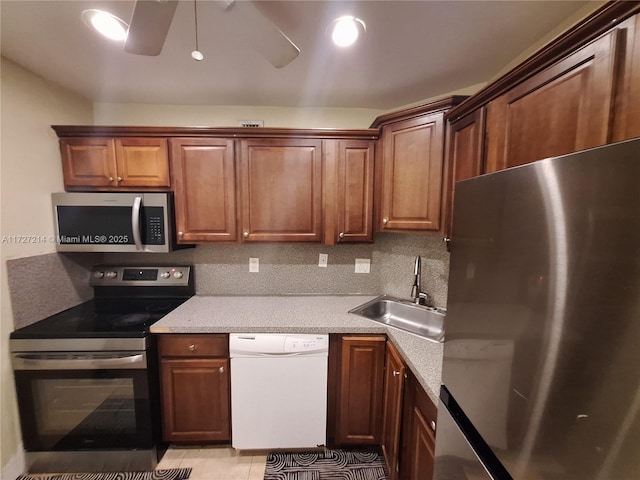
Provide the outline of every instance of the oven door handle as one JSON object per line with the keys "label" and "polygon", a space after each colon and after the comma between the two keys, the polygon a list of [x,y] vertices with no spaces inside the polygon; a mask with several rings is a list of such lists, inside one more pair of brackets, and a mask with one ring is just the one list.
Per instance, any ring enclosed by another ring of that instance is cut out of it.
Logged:
{"label": "oven door handle", "polygon": [[146,368],[146,355],[143,353],[138,353],[110,358],[69,359],[51,358],[46,355],[18,353],[13,355],[12,360],[12,365],[14,370],[89,370],[112,369],[141,369]]}
{"label": "oven door handle", "polygon": [[133,203],[131,221],[133,238],[137,250],[144,251],[144,247],[142,243],[140,227],[140,212],[142,204],[142,196],[136,196]]}

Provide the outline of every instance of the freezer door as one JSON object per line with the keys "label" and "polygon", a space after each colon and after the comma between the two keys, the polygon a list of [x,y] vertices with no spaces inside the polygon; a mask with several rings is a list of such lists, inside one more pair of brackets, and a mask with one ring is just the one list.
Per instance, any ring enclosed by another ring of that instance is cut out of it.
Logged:
{"label": "freezer door", "polygon": [[510,169],[461,182],[456,186],[443,369],[443,382],[471,421],[514,479],[611,480],[640,478],[640,371],[640,138]]}

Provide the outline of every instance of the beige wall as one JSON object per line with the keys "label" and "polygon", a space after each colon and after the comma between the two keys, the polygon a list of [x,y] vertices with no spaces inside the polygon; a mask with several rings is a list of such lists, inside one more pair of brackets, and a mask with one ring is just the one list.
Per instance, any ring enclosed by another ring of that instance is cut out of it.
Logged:
{"label": "beige wall", "polygon": [[374,119],[384,111],[375,109],[339,108],[318,108],[227,106],[201,105],[173,105],[106,103],[94,103],[94,124],[99,125],[140,125],[163,126],[204,126],[219,127],[238,126],[241,120],[264,120],[264,127],[305,128],[339,128],[343,129],[368,128]]}
{"label": "beige wall", "polygon": [[[63,191],[63,186],[57,137],[54,131],[50,128],[50,124],[91,124],[93,116],[92,106],[90,102],[46,81],[2,57],[1,63],[0,128],[0,196],[1,270],[0,352],[1,381],[0,416],[1,428],[0,463],[2,467],[1,478],[15,478],[16,469],[21,474],[22,450],[8,346],[9,333],[13,330],[13,320],[7,284],[6,260],[54,252],[56,248],[49,238],[54,234],[50,192]],[[18,238],[13,236],[33,236],[34,238]]]}

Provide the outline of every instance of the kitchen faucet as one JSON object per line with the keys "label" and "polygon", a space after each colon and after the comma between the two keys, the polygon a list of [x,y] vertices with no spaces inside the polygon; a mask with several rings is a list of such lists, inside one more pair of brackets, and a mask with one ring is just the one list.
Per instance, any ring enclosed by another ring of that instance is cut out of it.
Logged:
{"label": "kitchen faucet", "polygon": [[420,305],[429,305],[429,295],[421,290],[421,257],[417,256],[415,260],[414,269],[414,282],[412,287],[411,296],[413,303]]}

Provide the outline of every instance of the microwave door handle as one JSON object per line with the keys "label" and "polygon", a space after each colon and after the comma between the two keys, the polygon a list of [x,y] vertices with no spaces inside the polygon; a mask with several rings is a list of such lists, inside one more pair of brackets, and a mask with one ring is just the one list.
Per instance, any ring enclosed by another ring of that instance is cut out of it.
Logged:
{"label": "microwave door handle", "polygon": [[133,237],[135,245],[137,250],[142,250],[144,249],[141,238],[140,225],[140,211],[142,204],[142,196],[136,196],[133,203],[131,221]]}

